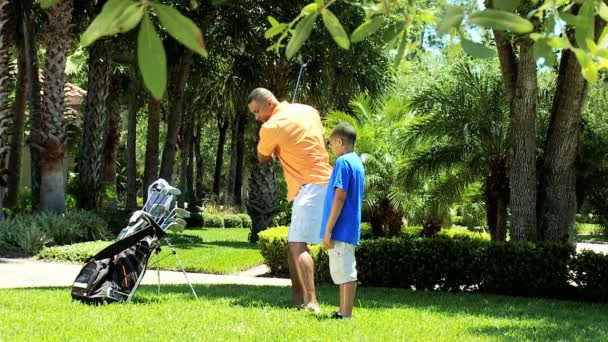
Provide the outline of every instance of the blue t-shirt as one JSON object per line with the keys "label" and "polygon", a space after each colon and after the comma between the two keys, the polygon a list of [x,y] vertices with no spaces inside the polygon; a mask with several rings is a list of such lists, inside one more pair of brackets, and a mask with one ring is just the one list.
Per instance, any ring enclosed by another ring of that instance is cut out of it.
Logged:
{"label": "blue t-shirt", "polygon": [[328,184],[325,200],[320,237],[324,238],[326,224],[330,215],[332,205],[335,195],[335,188],[340,188],[346,192],[346,197],[344,206],[332,231],[332,235],[331,239],[334,240],[357,245],[360,240],[360,226],[364,192],[364,178],[365,174],[363,165],[358,155],[353,152],[341,156],[336,160],[335,165]]}

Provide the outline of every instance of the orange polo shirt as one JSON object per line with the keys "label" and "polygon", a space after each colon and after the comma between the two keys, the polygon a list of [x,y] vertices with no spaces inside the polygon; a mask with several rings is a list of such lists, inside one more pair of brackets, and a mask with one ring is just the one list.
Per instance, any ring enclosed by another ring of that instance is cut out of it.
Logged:
{"label": "orange polo shirt", "polygon": [[281,162],[288,189],[287,198],[290,202],[297,194],[302,185],[310,183],[324,184],[329,182],[332,170],[329,161],[329,157],[325,147],[324,131],[318,111],[311,106],[300,104],[291,104],[284,101],[276,106],[271,116],[262,126],[260,130],[260,140],[257,147],[259,153],[266,156],[277,155]]}

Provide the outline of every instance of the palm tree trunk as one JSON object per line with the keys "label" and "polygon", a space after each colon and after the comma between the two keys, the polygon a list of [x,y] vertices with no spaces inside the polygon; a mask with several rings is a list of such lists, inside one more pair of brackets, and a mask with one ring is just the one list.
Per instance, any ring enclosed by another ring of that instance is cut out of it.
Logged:
{"label": "palm tree trunk", "polygon": [[13,88],[13,80],[11,76],[10,50],[13,42],[12,35],[12,7],[9,0],[0,0],[0,220],[4,219],[3,212],[3,204],[4,196],[8,183],[8,175],[9,171],[8,166],[10,147],[10,139],[12,132],[13,121],[9,98]]}
{"label": "palm tree trunk", "polygon": [[29,125],[30,172],[30,176],[32,203],[32,209],[35,211],[40,208],[41,190],[41,167],[40,149],[42,126],[42,119],[43,113],[42,108],[41,87],[39,77],[39,67],[37,55],[35,24],[31,16],[31,0],[15,1],[15,3],[18,7],[18,11],[21,15],[21,24],[23,32],[23,42],[25,47],[26,73],[28,87]]}
{"label": "palm tree trunk", "polygon": [[[137,87],[131,84],[129,91],[128,118],[127,153],[127,192],[125,206],[129,209],[135,209],[137,206],[137,192],[136,181],[137,176],[136,171],[136,136],[137,114],[139,105],[138,100]],[[131,80],[132,83],[136,82],[135,80]]]}
{"label": "palm tree trunk", "polygon": [[21,183],[21,172],[23,145],[24,141],[25,117],[27,87],[25,49],[22,38],[17,37],[18,63],[18,69],[15,92],[13,132],[11,143],[11,150],[8,167],[9,172],[8,177],[8,191],[6,201],[7,207],[14,208],[18,205],[18,195]]}
{"label": "palm tree trunk", "polygon": [[[121,125],[122,109],[120,101],[123,95],[122,78],[116,73],[113,78],[110,92],[111,96],[108,100],[108,119],[105,126],[105,138],[102,167],[102,184],[106,187],[111,186],[117,194],[117,170],[118,150],[120,142]],[[111,207],[117,206],[118,203],[110,203]]]}
{"label": "palm tree trunk", "polygon": [[[542,230],[545,241],[563,241],[574,242],[576,235],[576,213],[577,209],[576,192],[576,171],[575,166],[581,121],[581,116],[587,97],[587,83],[582,74],[581,67],[572,51],[568,50],[562,53],[556,91],[552,108],[550,122],[546,140],[543,170],[544,184],[542,195]],[[598,18],[595,25],[596,41],[606,22]]]}
{"label": "palm tree trunk", "polygon": [[226,203],[233,204],[235,203],[234,195],[235,189],[236,176],[237,162],[237,137],[239,129],[239,120],[235,119],[232,124],[231,129],[231,140],[230,167],[228,176],[228,180],[226,190]]}
{"label": "palm tree trunk", "polygon": [[148,115],[145,160],[143,186],[143,191],[144,203],[147,199],[147,190],[150,184],[152,184],[156,179],[158,175],[159,163],[159,144],[160,114],[160,102],[152,96],[148,96]]}
{"label": "palm tree trunk", "polygon": [[486,214],[486,218],[492,241],[506,241],[507,210],[509,195],[509,183],[507,175],[506,160],[501,159],[494,162],[491,167],[490,175],[486,177],[484,186],[485,190]]}
{"label": "palm tree trunk", "polygon": [[98,196],[100,185],[102,156],[104,144],[103,137],[106,109],[106,101],[110,86],[112,45],[107,40],[103,39],[95,42],[89,49],[88,93],[87,92],[83,126],[84,127],[78,164],[79,176],[78,175],[79,189],[77,196],[79,208],[89,210],[97,207]]}
{"label": "palm tree trunk", "polygon": [[238,129],[237,144],[237,160],[235,180],[234,193],[235,204],[239,206],[243,205],[242,193],[244,174],[243,165],[244,167],[245,147],[245,131],[247,123],[247,112],[241,112],[238,119],[239,123]]}
{"label": "palm tree trunk", "polygon": [[171,81],[169,90],[171,95],[170,107],[165,144],[164,145],[160,170],[160,177],[170,182],[172,182],[176,157],[177,145],[177,139],[183,113],[183,96],[186,84],[190,71],[193,57],[193,53],[190,49],[186,49],[178,64],[176,64],[172,73]]}
{"label": "palm tree trunk", "polygon": [[259,138],[259,124],[255,136],[256,136],[250,156],[251,168],[249,187],[248,191],[249,195],[247,209],[253,224],[249,237],[249,241],[253,243],[258,241],[258,233],[266,229],[271,223],[274,216],[278,210],[278,188],[276,176],[272,163],[259,163],[257,155],[257,145]]}
{"label": "palm tree trunk", "polygon": [[220,194],[221,172],[222,174],[223,163],[224,149],[227,131],[229,124],[229,120],[226,119],[222,120],[218,118],[217,126],[219,131],[218,146],[217,144],[216,159],[214,177],[213,188],[213,192],[218,198]]}
{"label": "palm tree trunk", "polygon": [[64,95],[65,77],[65,66],[69,44],[69,29],[73,5],[73,0],[61,0],[47,11],[48,23],[43,36],[46,48],[46,57],[44,71],[45,77],[43,103],[44,108],[43,115],[43,122],[44,132],[41,138],[41,209],[52,212],[61,213],[65,212],[65,171],[64,167],[65,139],[64,113],[65,107]]}
{"label": "palm tree trunk", "polygon": [[[186,176],[187,188],[185,188],[185,197],[188,202],[188,209],[192,210],[197,203],[196,195],[194,189],[194,169],[195,161],[194,150],[195,146],[194,141],[194,130],[195,124],[193,121],[190,127],[189,126],[190,136],[189,142],[190,147],[188,155],[188,159]],[[195,115],[193,119],[196,117]]]}
{"label": "palm tree trunk", "polygon": [[[189,188],[188,183],[188,164],[190,157],[191,148],[192,134],[192,127],[193,123],[192,121],[193,113],[184,113],[182,127],[181,131],[182,135],[180,157],[181,157],[180,174],[180,187],[185,194]],[[184,208],[184,203],[187,196],[179,196],[178,201],[180,207]]]}
{"label": "palm tree trunk", "polygon": [[194,153],[196,162],[195,191],[197,199],[202,200],[203,196],[203,185],[204,165],[201,150],[201,141],[203,132],[204,122],[203,118],[199,113],[196,125],[196,135],[194,139]]}
{"label": "palm tree trunk", "polygon": [[518,64],[513,60],[514,56],[511,43],[507,41],[504,35],[500,34],[496,36],[503,76],[508,96],[510,93],[510,114],[509,143],[511,147],[511,165],[509,178],[511,183],[511,239],[517,241],[536,240],[536,157],[535,153],[536,145],[536,102],[538,89],[535,59],[532,52],[533,41],[527,38],[523,39],[519,42],[520,51]]}

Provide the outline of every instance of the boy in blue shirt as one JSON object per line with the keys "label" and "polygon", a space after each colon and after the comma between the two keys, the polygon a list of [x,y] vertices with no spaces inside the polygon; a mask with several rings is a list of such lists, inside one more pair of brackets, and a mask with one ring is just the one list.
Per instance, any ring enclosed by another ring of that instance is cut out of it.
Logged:
{"label": "boy in blue shirt", "polygon": [[340,123],[331,131],[329,143],[334,154],[337,158],[327,189],[324,205],[321,233],[323,245],[328,251],[331,277],[335,284],[339,285],[340,291],[340,309],[331,317],[339,319],[351,319],[356,288],[357,276],[355,256],[355,246],[359,244],[360,236],[360,227],[364,190],[364,167],[358,155],[353,152],[356,139],[355,128],[349,123]]}

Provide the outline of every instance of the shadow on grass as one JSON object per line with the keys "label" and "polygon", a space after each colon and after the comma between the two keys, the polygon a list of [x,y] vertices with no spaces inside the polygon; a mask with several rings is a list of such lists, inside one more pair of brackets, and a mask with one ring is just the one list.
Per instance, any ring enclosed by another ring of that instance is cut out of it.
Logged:
{"label": "shadow on grass", "polygon": [[[468,333],[499,340],[520,339],[551,339],[558,336],[563,340],[600,340],[608,338],[608,304],[600,304],[544,299],[474,294],[459,294],[379,288],[359,288],[357,292],[355,310],[366,310],[370,316],[378,315],[378,319],[396,309],[434,311],[449,318],[463,315],[470,316],[471,320],[487,318],[504,319],[514,322],[497,326],[490,324],[472,324]],[[256,308],[274,307],[281,309],[293,308],[290,301],[291,291],[290,287],[233,285],[194,285],[199,298],[212,301],[227,301],[235,307]],[[161,286],[161,298],[156,293],[156,287],[141,287],[141,291],[148,293],[145,297],[141,297],[135,302],[164,302],[179,294],[180,298],[189,298],[194,301],[190,288],[186,285]],[[338,289],[334,286],[324,285],[317,288],[319,302],[324,305],[336,306],[338,302]],[[318,320],[328,319],[328,315],[319,315]]]}

